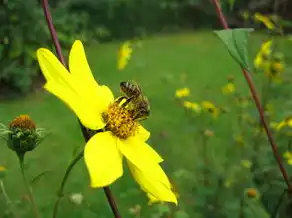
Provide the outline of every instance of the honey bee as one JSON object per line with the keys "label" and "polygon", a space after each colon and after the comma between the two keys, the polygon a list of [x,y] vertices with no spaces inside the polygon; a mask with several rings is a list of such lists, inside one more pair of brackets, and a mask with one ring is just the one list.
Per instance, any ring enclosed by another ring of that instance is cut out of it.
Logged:
{"label": "honey bee", "polygon": [[124,93],[127,100],[125,103],[128,107],[130,111],[131,111],[133,115],[133,119],[138,120],[143,120],[147,118],[150,114],[150,104],[147,98],[144,96],[140,87],[137,83],[128,81],[126,82],[121,82],[120,84],[120,88],[123,93]]}

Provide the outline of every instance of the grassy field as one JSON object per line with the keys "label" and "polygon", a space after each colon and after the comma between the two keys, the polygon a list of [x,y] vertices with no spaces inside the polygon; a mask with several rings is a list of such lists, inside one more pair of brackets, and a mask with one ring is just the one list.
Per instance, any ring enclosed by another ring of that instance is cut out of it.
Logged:
{"label": "grassy field", "polygon": [[[89,62],[96,79],[101,83],[110,86],[118,96],[119,82],[133,79],[139,82],[143,88],[145,94],[149,97],[151,104],[151,117],[143,124],[153,133],[149,142],[165,159],[164,168],[177,185],[182,199],[182,206],[190,213],[190,217],[195,217],[193,207],[196,196],[195,183],[182,183],[173,175],[183,170],[190,170],[195,179],[198,150],[201,144],[198,134],[191,129],[184,110],[176,101],[174,95],[176,89],[186,87],[191,88],[191,98],[195,101],[210,100],[223,105],[228,102],[220,93],[220,87],[226,83],[226,79],[229,74],[234,76],[241,92],[247,93],[247,89],[238,66],[231,58],[220,41],[209,31],[203,31],[180,34],[158,36],[144,40],[141,48],[136,49],[127,68],[122,72],[116,71],[116,59],[119,43],[113,43],[97,45],[85,45]],[[39,127],[45,128],[53,133],[34,151],[28,154],[26,158],[27,173],[30,178],[46,169],[52,171],[42,178],[34,187],[34,193],[43,218],[50,217],[55,194],[65,169],[72,156],[74,149],[84,144],[82,136],[75,116],[65,105],[52,95],[43,90],[39,90],[22,99],[2,102],[0,104],[0,121],[5,124],[19,114],[29,114]],[[61,203],[59,217],[84,218],[99,217],[97,218],[113,217],[101,189],[89,189],[88,175],[83,160],[74,169],[65,191],[66,195]],[[0,151],[0,164],[8,168],[8,173],[5,179],[6,189],[11,199],[16,202],[15,207],[19,207],[20,217],[31,217],[28,204],[25,200],[25,191],[22,183],[16,156],[11,150],[7,149],[4,143]],[[129,213],[129,209],[137,204],[142,206],[141,217],[151,217],[150,212],[155,208],[148,207],[146,197],[132,179],[127,170],[124,177],[111,186],[123,217],[135,217]],[[219,160],[217,164],[218,172],[224,172],[224,168],[220,165],[229,158],[227,154],[229,146],[227,142],[231,140],[231,130],[230,126],[235,115],[231,113],[224,121],[219,119],[213,129],[215,136],[210,143],[214,148],[214,153]],[[84,203],[79,206],[73,205],[68,199],[69,194],[82,192],[85,197]],[[265,37],[254,33],[251,38],[251,51],[253,55]],[[0,218],[2,216],[4,201],[0,195]]]}

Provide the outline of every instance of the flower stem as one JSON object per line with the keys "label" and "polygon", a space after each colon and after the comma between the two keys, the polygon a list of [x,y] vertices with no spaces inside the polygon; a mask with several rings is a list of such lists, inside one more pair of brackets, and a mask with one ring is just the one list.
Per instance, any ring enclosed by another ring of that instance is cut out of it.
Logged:
{"label": "flower stem", "polygon": [[[268,126],[267,122],[265,118],[264,110],[261,104],[253,81],[249,73],[243,68],[242,67],[242,72],[245,79],[248,84],[251,93],[255,103],[258,112],[260,117],[260,120],[264,128],[270,144],[272,148],[273,153],[281,172],[284,179],[288,187],[289,193],[292,193],[292,186],[289,180],[289,177],[287,172],[283,164],[280,156],[278,152],[278,147],[270,130]],[[227,22],[222,11],[218,0],[212,0],[216,10],[216,12],[220,22],[224,29],[229,29]]]}
{"label": "flower stem", "polygon": [[5,186],[3,180],[4,179],[0,179],[0,187],[3,195],[6,201],[7,206],[11,206],[10,207],[9,209],[12,211],[10,211],[13,217],[17,218],[16,214],[14,209],[12,208],[13,204],[8,195],[6,191]]}
{"label": "flower stem", "polygon": [[56,218],[57,216],[58,208],[60,201],[64,194],[64,188],[67,181],[71,172],[75,165],[83,156],[84,150],[82,149],[75,157],[70,163],[67,168],[62,180],[60,187],[57,193],[57,198],[54,205],[53,216],[51,217]]}
{"label": "flower stem", "polygon": [[18,155],[19,159],[19,163],[22,176],[23,181],[26,189],[27,191],[28,196],[32,207],[32,209],[34,213],[35,218],[39,218],[40,217],[37,209],[36,203],[35,203],[31,188],[27,182],[26,175],[25,177],[24,164],[24,155]]}
{"label": "flower stem", "polygon": [[[59,41],[57,35],[56,31],[53,24],[52,17],[50,13],[48,2],[48,0],[42,0],[42,5],[44,13],[45,18],[47,22],[48,27],[57,53],[57,55],[61,63],[66,67],[66,64]],[[115,218],[121,218],[115,200],[111,191],[109,187],[104,187],[104,191],[107,198],[108,202],[110,205]],[[67,169],[60,187],[60,190],[63,192],[64,187],[66,183],[68,177],[72,169],[75,165],[83,156],[83,152],[78,155],[77,155],[75,159],[72,160]],[[84,138],[86,142],[90,139],[91,135],[87,130],[81,123],[79,119],[78,121]],[[54,208],[53,217],[56,217],[57,212],[59,203],[61,197],[59,195],[56,201]]]}

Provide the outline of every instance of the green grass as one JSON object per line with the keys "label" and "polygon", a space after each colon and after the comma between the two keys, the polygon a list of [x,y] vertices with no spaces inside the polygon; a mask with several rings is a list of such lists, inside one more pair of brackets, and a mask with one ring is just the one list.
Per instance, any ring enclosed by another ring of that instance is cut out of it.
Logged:
{"label": "green grass", "polygon": [[[226,100],[219,93],[221,85],[225,84],[227,75],[231,74],[235,76],[238,87],[242,92],[247,93],[247,89],[238,66],[231,58],[220,41],[210,31],[158,36],[144,40],[142,48],[136,49],[128,67],[122,72],[116,71],[116,54],[120,43],[115,43],[96,45],[85,45],[88,59],[95,77],[100,83],[108,85],[118,96],[119,82],[134,79],[140,83],[145,93],[149,98],[151,103],[151,117],[143,123],[152,133],[149,143],[165,158],[164,168],[172,178],[173,173],[181,169],[193,170],[193,176],[196,177],[197,151],[201,143],[195,133],[189,130],[189,124],[182,107],[179,107],[174,97],[175,90],[185,86],[190,87],[193,101],[210,100],[220,104],[225,104]],[[50,217],[53,203],[57,189],[65,169],[72,156],[74,149],[84,143],[76,118],[68,108],[54,96],[42,90],[38,91],[22,99],[10,101],[0,102],[0,121],[6,124],[19,114],[29,114],[38,125],[52,132],[50,136],[34,151],[26,155],[27,176],[31,177],[47,169],[53,171],[41,179],[34,187],[34,193],[43,218]],[[59,217],[87,217],[112,217],[109,207],[106,202],[102,189],[89,189],[88,175],[83,160],[74,169],[66,188],[65,195],[60,208]],[[140,190],[126,170],[126,175],[111,186],[123,217],[132,217],[127,210],[137,204],[141,204],[143,217],[150,217],[146,196]],[[31,217],[27,203],[22,199],[25,192],[20,174],[16,156],[12,151],[7,149],[4,143],[0,151],[0,164],[8,167],[8,173],[5,179],[6,189],[13,201],[20,201],[21,213],[26,214],[20,217]],[[226,140],[231,140],[230,123],[232,118],[220,122],[214,129],[217,137],[212,141],[217,147],[215,151],[223,162],[226,158],[227,147]],[[85,203],[77,207],[68,201],[68,195],[75,192],[82,192],[85,196]],[[259,47],[262,35],[252,35],[251,49],[253,54]],[[182,193],[192,192],[194,184],[179,185],[180,181],[174,181],[178,184],[178,188]],[[189,195],[191,200],[195,199],[196,192]],[[183,74],[187,76],[185,82],[182,78]],[[2,208],[0,204],[0,217],[2,217]],[[0,202],[4,203],[0,194]],[[186,208],[191,211],[187,204]],[[218,168],[222,168],[219,163]]]}

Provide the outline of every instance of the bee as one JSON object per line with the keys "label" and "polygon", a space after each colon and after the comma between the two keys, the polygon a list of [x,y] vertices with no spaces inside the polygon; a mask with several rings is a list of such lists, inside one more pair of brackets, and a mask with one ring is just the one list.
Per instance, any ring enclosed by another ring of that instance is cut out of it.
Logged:
{"label": "bee", "polygon": [[147,118],[150,114],[150,104],[147,98],[144,96],[140,87],[137,83],[128,81],[126,82],[121,82],[120,84],[120,88],[121,90],[124,94],[127,99],[125,103],[124,104],[126,107],[126,104],[133,115],[133,119],[138,120],[143,120]]}

